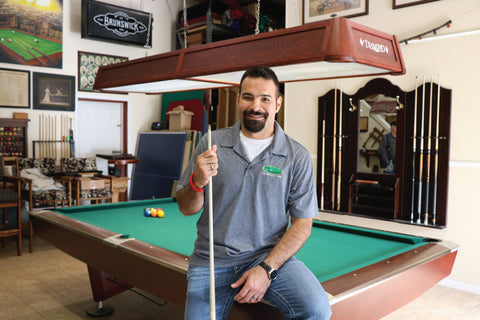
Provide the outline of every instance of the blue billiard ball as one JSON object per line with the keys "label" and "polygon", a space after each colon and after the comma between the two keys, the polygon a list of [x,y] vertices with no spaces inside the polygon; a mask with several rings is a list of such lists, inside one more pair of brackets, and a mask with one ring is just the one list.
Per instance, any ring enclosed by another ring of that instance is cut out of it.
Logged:
{"label": "blue billiard ball", "polygon": [[150,216],[150,212],[151,208],[145,208],[144,211],[145,216],[149,217]]}

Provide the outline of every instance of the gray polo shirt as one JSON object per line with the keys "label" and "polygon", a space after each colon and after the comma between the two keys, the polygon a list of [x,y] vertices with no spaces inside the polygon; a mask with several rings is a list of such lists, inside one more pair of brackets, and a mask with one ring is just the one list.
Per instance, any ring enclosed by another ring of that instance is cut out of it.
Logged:
{"label": "gray polo shirt", "polygon": [[[311,218],[318,215],[318,209],[312,162],[308,150],[283,132],[279,125],[275,122],[275,136],[272,144],[268,147],[251,162],[249,160],[240,141],[240,121],[233,126],[212,132],[212,145],[217,145],[218,165],[218,174],[212,178],[214,229],[214,244],[215,266],[231,266],[245,263],[254,259],[273,248],[286,231],[290,223],[290,217]],[[190,263],[197,265],[209,266],[208,215],[208,187],[205,193],[205,205],[197,224],[197,238]],[[206,134],[200,141],[178,185],[177,190],[189,185],[189,178],[195,167],[195,159],[209,147]]]}

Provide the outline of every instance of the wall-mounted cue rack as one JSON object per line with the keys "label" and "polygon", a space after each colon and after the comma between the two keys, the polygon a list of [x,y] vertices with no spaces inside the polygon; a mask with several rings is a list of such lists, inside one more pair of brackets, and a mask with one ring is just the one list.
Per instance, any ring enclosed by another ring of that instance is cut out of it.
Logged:
{"label": "wall-mounted cue rack", "polygon": [[74,145],[72,121],[73,119],[65,115],[60,115],[60,119],[58,116],[39,114],[39,140],[34,140],[32,149],[34,158],[38,157],[43,158],[47,157],[56,159],[74,157]]}
{"label": "wall-mounted cue rack", "polygon": [[[339,212],[429,226],[446,227],[450,137],[451,101],[451,90],[443,88],[439,84],[440,77],[429,76],[416,79],[415,89],[409,92],[405,92],[385,79],[373,79],[351,96],[342,92],[341,88],[336,88],[319,98],[317,190],[320,208],[327,211]],[[366,158],[369,163],[377,156],[378,141],[387,131],[380,135],[372,133],[366,149],[366,143],[359,143],[360,129],[364,130],[364,124],[360,125],[360,109],[365,106],[364,100],[380,93],[394,99],[397,126],[395,171],[392,175],[381,172],[367,172],[359,170],[359,159]]]}

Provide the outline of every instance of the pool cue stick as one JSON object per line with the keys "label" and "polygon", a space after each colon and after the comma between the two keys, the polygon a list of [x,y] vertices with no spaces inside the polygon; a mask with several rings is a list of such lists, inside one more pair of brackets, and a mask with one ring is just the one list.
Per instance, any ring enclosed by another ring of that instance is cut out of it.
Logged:
{"label": "pool cue stick", "polygon": [[336,112],[337,100],[337,85],[335,82],[334,97],[334,121],[333,136],[332,134],[333,140],[333,145],[332,152],[333,150],[332,161],[332,184],[331,193],[332,191],[331,200],[331,206],[332,210],[335,210],[335,190],[336,162],[336,120],[337,116]]}
{"label": "pool cue stick", "polygon": [[73,157],[74,157],[75,151],[74,153],[74,148],[73,131],[73,118],[69,118],[69,122],[70,126],[69,133],[70,140],[69,141],[70,150],[69,151],[70,155],[68,156]]}
{"label": "pool cue stick", "polygon": [[437,107],[436,122],[435,145],[435,149],[434,172],[434,188],[433,197],[432,220],[432,224],[436,226],[437,204],[438,181],[438,167],[439,145],[438,147],[439,139],[439,131],[440,109],[440,74],[437,81]]}
{"label": "pool cue stick", "polygon": [[67,158],[70,157],[70,143],[69,145],[70,140],[69,133],[70,127],[70,123],[68,117],[66,117],[66,146]]}
{"label": "pool cue stick", "polygon": [[412,151],[413,155],[412,164],[412,182],[411,203],[411,214],[410,219],[412,223],[414,219],[414,206],[415,184],[415,169],[416,147],[416,137],[417,115],[417,96],[418,92],[417,88],[418,84],[418,78],[416,75],[415,80],[415,91],[414,112],[414,116],[413,147]]}
{"label": "pool cue stick", "polygon": [[322,154],[321,175],[321,202],[320,207],[323,211],[324,207],[324,190],[325,176],[324,178],[325,172],[325,168],[324,170],[325,164],[325,143],[326,139],[325,134],[325,128],[326,124],[325,117],[326,113],[326,109],[324,106],[324,115],[322,123]]}
{"label": "pool cue stick", "polygon": [[50,152],[49,135],[50,129],[49,131],[50,119],[50,115],[47,115],[46,118],[46,128],[45,135],[46,153],[46,157],[49,157]]}
{"label": "pool cue stick", "polygon": [[44,157],[48,157],[48,146],[49,148],[48,141],[48,115],[47,115],[45,116],[44,117],[44,150]]}
{"label": "pool cue stick", "polygon": [[64,158],[68,158],[68,153],[67,136],[67,129],[68,125],[67,120],[67,115],[64,115],[63,122],[64,120],[63,132],[63,136],[64,154]]}
{"label": "pool cue stick", "polygon": [[53,148],[52,144],[53,136],[53,116],[49,116],[49,153],[50,151],[49,156],[51,159],[53,156]]}
{"label": "pool cue stick", "polygon": [[417,212],[418,216],[417,219],[417,223],[421,223],[422,198],[422,186],[423,176],[422,178],[423,172],[423,163],[424,141],[423,137],[424,131],[424,123],[425,101],[425,76],[423,77],[422,100],[422,116],[420,120],[421,121],[420,142],[420,152],[419,175],[419,182],[418,201],[418,205]]}
{"label": "pool cue stick", "polygon": [[432,74],[430,84],[430,91],[429,112],[429,116],[428,133],[427,140],[428,138],[427,147],[427,167],[426,174],[427,172],[426,179],[426,197],[425,204],[424,225],[428,224],[429,212],[429,200],[430,182],[431,184],[430,177],[430,173],[431,151],[431,143],[433,130],[432,129],[432,116],[433,108],[432,110],[433,100],[433,76]]}
{"label": "pool cue stick", "polygon": [[45,157],[46,153],[46,146],[45,142],[46,136],[45,132],[46,128],[46,119],[45,115],[42,115],[42,143],[41,141],[42,147],[42,157]]}
{"label": "pool cue stick", "polygon": [[48,157],[51,157],[51,126],[51,115],[48,115],[48,126],[47,137],[48,153]]}
{"label": "pool cue stick", "polygon": [[63,158],[64,153],[63,146],[63,115],[64,117],[63,113],[60,118],[60,158]]}
{"label": "pool cue stick", "polygon": [[57,158],[57,115],[55,115],[54,122],[54,148],[55,162]]}
{"label": "pool cue stick", "polygon": [[[41,147],[41,132],[42,128],[41,121],[41,115],[42,117],[41,113],[38,118],[39,128],[38,139],[39,143],[38,144],[39,156],[41,157],[42,152]],[[35,155],[34,156],[35,158]]]}
{"label": "pool cue stick", "polygon": [[46,115],[42,114],[42,134],[41,138],[42,152],[42,157],[45,157],[46,150],[45,139],[45,131],[46,123],[45,116]]}
{"label": "pool cue stick", "polygon": [[[215,275],[214,264],[213,227],[213,203],[212,178],[210,178],[208,185],[208,190],[209,196],[208,194],[209,208],[209,254],[210,276],[210,320],[216,320],[215,286]],[[208,125],[208,148],[210,151],[212,147],[211,136],[211,125]]]}
{"label": "pool cue stick", "polygon": [[339,129],[338,140],[339,138],[338,145],[338,161],[337,192],[337,211],[340,211],[341,199],[341,179],[342,161],[341,163],[342,155],[342,102],[342,91],[340,87],[339,92],[340,96],[339,103]]}

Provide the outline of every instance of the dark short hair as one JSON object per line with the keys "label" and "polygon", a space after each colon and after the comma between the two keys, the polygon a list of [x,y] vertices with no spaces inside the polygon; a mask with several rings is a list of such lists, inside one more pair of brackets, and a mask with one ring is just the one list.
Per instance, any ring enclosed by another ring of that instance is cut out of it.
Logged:
{"label": "dark short hair", "polygon": [[268,80],[272,80],[274,82],[276,89],[276,97],[280,96],[280,91],[278,78],[273,70],[267,67],[261,66],[256,66],[248,69],[243,74],[241,79],[239,88],[241,94],[242,85],[244,81],[247,77],[258,78],[263,78]]}
{"label": "dark short hair", "polygon": [[390,124],[390,126],[397,126],[397,122],[396,121],[392,121]]}

